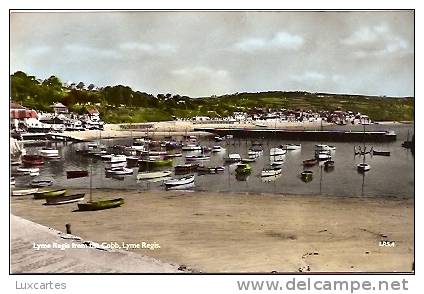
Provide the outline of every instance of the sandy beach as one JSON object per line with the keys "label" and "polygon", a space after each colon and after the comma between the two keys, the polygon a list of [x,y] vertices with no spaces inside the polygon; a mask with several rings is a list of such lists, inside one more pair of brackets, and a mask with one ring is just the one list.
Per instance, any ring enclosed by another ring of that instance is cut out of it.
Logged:
{"label": "sandy beach", "polygon": [[[28,196],[11,198],[11,213],[37,223],[63,231],[66,223],[72,224],[72,233],[85,239],[100,242],[111,241],[133,243],[146,241],[159,244],[161,248],[153,250],[133,249],[135,253],[156,258],[162,262],[183,265],[196,271],[216,273],[229,272],[296,272],[301,271],[324,272],[411,272],[414,256],[413,201],[402,198],[377,198],[282,195],[201,192],[155,191],[144,192],[130,191],[96,190],[93,194],[94,198],[119,196],[125,198],[126,204],[119,208],[94,212],[76,212],[76,203],[58,206],[44,206],[40,200],[34,200]],[[379,247],[380,240],[395,241],[395,247]]]}

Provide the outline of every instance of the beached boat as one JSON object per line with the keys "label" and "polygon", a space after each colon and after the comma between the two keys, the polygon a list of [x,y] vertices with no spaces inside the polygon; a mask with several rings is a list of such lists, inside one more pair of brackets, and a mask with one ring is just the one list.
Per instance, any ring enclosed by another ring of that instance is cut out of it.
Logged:
{"label": "beached boat", "polygon": [[44,161],[42,156],[38,155],[25,155],[23,156],[22,157],[22,163],[25,165],[40,165],[44,164]]}
{"label": "beached boat", "polygon": [[66,189],[58,189],[54,190],[48,190],[40,191],[33,193],[34,195],[33,199],[44,199],[48,197],[55,197],[64,195],[66,193]]}
{"label": "beached boat", "polygon": [[148,172],[138,173],[137,175],[137,179],[140,180],[144,180],[157,178],[166,177],[170,176],[172,173],[172,171],[159,171],[155,172]]}
{"label": "beached boat", "polygon": [[77,202],[84,200],[85,193],[80,193],[80,194],[66,195],[54,197],[47,197],[46,200],[45,205],[58,205],[70,203]]}
{"label": "beached boat", "polygon": [[264,177],[275,176],[279,174],[281,174],[282,170],[280,167],[272,167],[274,168],[263,169],[261,172],[261,177]]}
{"label": "beached boat", "polygon": [[30,188],[32,189],[27,189],[13,190],[12,192],[12,196],[21,196],[28,195],[38,192],[38,188]]}
{"label": "beached boat", "polygon": [[72,170],[70,171],[66,171],[67,177],[67,179],[79,178],[84,177],[88,177],[88,171],[86,170]]}
{"label": "beached boat", "polygon": [[280,148],[284,150],[292,151],[293,150],[300,150],[301,148],[301,144],[284,144],[279,146],[281,147]]}
{"label": "beached boat", "polygon": [[167,159],[162,159],[154,160],[146,159],[148,160],[143,159],[138,161],[139,166],[142,168],[153,168],[172,165],[173,159],[171,158]]}
{"label": "beached boat", "polygon": [[390,156],[391,152],[390,154],[390,151],[376,150],[373,149],[372,154],[372,155],[385,156]]}
{"label": "beached boat", "polygon": [[213,146],[212,151],[212,152],[216,153],[225,151],[226,150],[222,147],[218,145],[219,146]]}
{"label": "beached boat", "polygon": [[165,186],[165,188],[167,191],[172,190],[188,190],[193,188],[194,186],[195,188],[195,183],[194,182],[190,183],[181,185],[169,186]]}
{"label": "beached boat", "polygon": [[210,156],[200,155],[188,155],[185,157],[186,161],[199,161],[210,160]]}
{"label": "beached boat", "polygon": [[190,184],[194,182],[195,176],[193,175],[189,176],[188,176],[180,178],[171,179],[167,181],[164,183],[166,188],[172,187],[185,185]]}
{"label": "beached boat", "polygon": [[249,164],[245,164],[241,163],[242,164],[238,164],[235,170],[236,174],[242,175],[246,175],[251,173],[252,169],[250,165]]}
{"label": "beached boat", "polygon": [[107,169],[106,172],[107,173],[114,175],[129,175],[133,174],[133,169],[124,167],[119,167],[121,168],[115,168]]}
{"label": "beached boat", "polygon": [[358,171],[361,172],[365,172],[370,170],[370,165],[366,163],[359,163],[357,166]]}
{"label": "beached boat", "polygon": [[308,159],[310,160],[305,160],[303,161],[303,165],[306,167],[314,166],[314,165],[318,164],[318,160],[316,159]]}
{"label": "beached boat", "polygon": [[236,163],[241,161],[241,156],[238,154],[236,153],[232,153],[234,154],[229,154],[224,160],[225,163]]}
{"label": "beached boat", "polygon": [[56,149],[45,148],[38,151],[38,152],[41,156],[46,157],[52,157],[56,158],[59,157],[59,151]]}
{"label": "beached boat", "polygon": [[53,183],[53,181],[49,179],[35,179],[31,181],[31,186],[34,187],[44,187],[51,186]]}
{"label": "beached boat", "polygon": [[174,167],[175,174],[186,174],[192,172],[196,172],[199,166],[199,164],[195,163],[197,164],[188,164],[178,165]]}
{"label": "beached boat", "polygon": [[101,200],[93,201],[85,203],[78,203],[78,209],[81,211],[91,211],[108,209],[118,207],[124,204],[125,202],[123,198],[117,198],[115,199]]}
{"label": "beached boat", "polygon": [[313,172],[311,171],[304,171],[301,173],[301,177],[302,181],[307,182],[308,182],[312,181],[313,177]]}
{"label": "beached boat", "polygon": [[201,151],[202,149],[203,148],[199,145],[192,144],[188,144],[184,146],[182,146],[182,151]]}
{"label": "beached boat", "polygon": [[282,156],[286,154],[287,152],[288,151],[280,148],[271,148],[270,151],[270,155],[271,157]]}

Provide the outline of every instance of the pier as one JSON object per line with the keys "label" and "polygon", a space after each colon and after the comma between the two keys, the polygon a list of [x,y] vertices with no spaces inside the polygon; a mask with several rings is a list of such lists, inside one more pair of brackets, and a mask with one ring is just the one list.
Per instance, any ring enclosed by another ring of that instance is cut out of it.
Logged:
{"label": "pier", "polygon": [[219,136],[230,135],[236,138],[269,138],[289,140],[308,141],[322,141],[345,142],[390,142],[396,140],[396,135],[394,132],[384,131],[369,131],[365,132],[361,131],[326,130],[319,131],[313,130],[295,130],[273,129],[231,128],[195,128],[194,131],[200,131],[212,133]]}

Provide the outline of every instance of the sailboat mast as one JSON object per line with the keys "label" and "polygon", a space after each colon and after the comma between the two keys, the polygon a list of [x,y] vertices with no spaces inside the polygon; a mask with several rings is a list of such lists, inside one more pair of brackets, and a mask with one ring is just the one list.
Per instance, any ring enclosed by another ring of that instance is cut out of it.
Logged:
{"label": "sailboat mast", "polygon": [[91,159],[90,168],[90,202],[92,202],[92,161]]}

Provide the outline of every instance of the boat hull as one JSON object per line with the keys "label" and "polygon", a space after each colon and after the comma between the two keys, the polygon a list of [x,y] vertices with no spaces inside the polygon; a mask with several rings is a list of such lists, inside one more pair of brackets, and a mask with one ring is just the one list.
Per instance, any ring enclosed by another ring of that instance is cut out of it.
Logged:
{"label": "boat hull", "polygon": [[101,210],[119,207],[120,206],[124,204],[125,202],[123,198],[116,198],[118,199],[102,200],[93,202],[83,203],[78,203],[78,209],[81,211],[92,211]]}
{"label": "boat hull", "polygon": [[48,197],[47,196],[45,205],[58,205],[76,202],[82,201],[84,198],[85,194],[83,193],[80,194],[68,195],[53,197]]}

